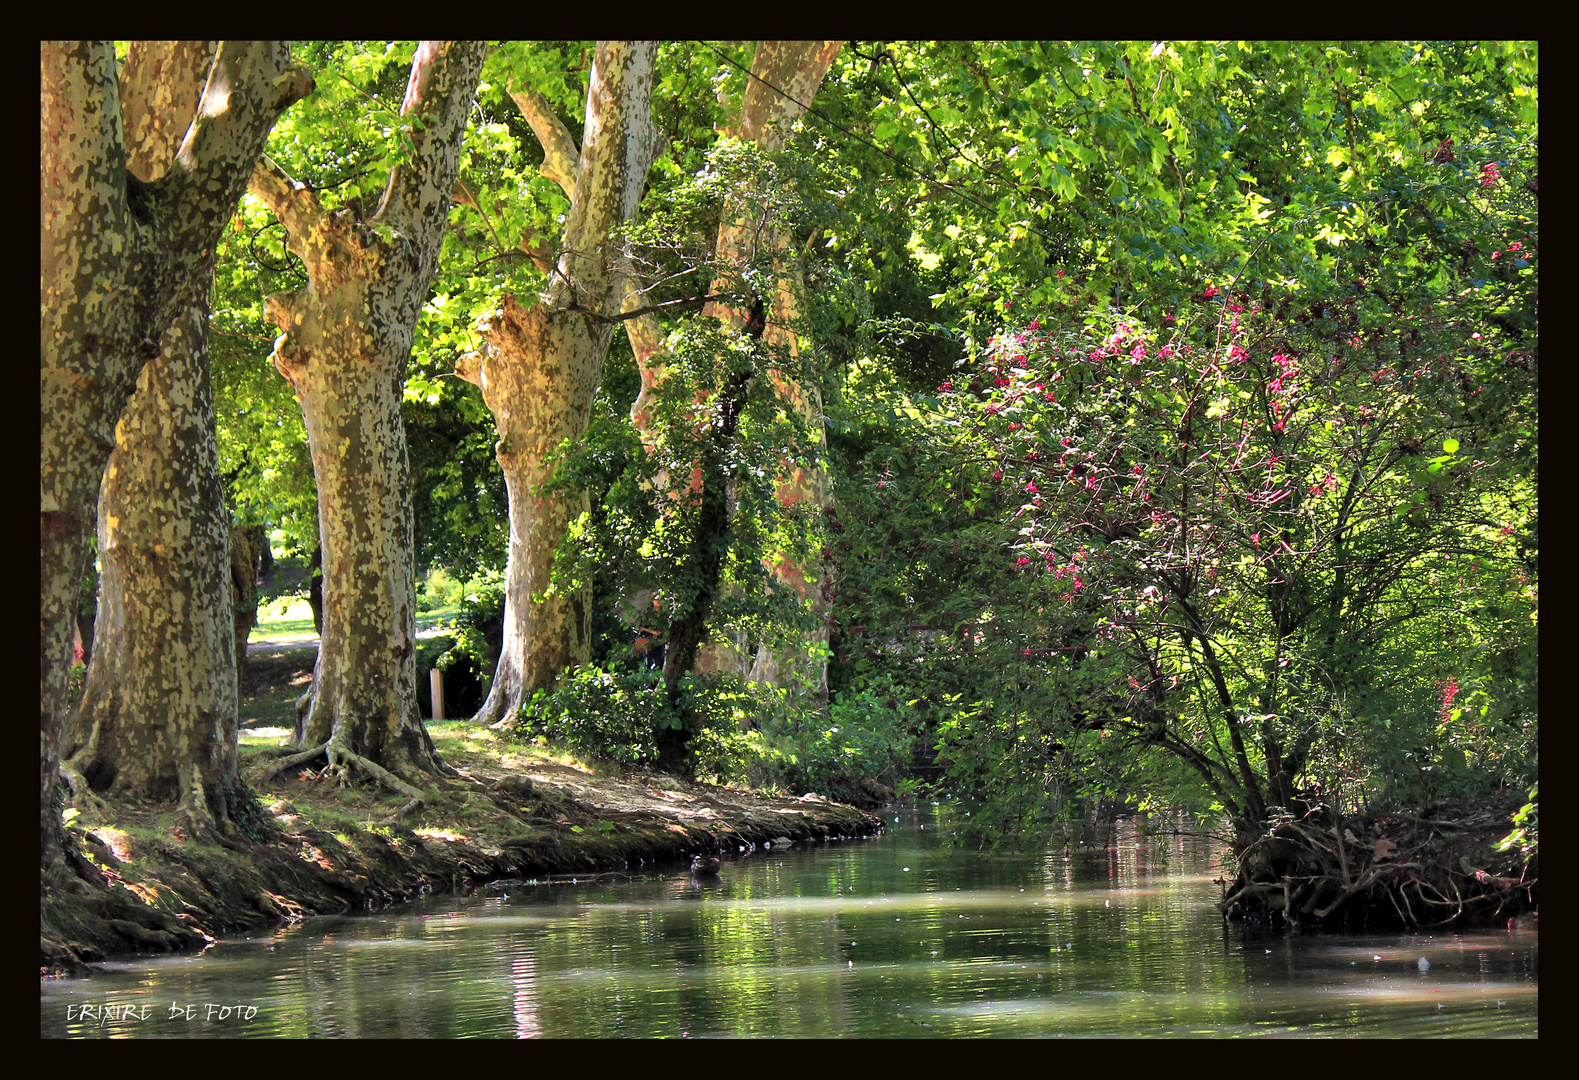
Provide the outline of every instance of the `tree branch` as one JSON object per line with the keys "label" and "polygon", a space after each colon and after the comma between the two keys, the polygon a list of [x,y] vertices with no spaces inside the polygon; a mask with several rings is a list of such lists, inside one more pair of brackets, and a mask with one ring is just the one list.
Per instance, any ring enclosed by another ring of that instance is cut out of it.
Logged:
{"label": "tree branch", "polygon": [[308,232],[312,226],[324,217],[323,207],[308,186],[292,179],[270,157],[262,156],[256,166],[248,183],[248,190],[268,207],[286,228],[292,241]]}
{"label": "tree branch", "polygon": [[663,347],[664,335],[650,307],[641,305],[640,300],[646,291],[634,276],[628,274],[622,284],[624,291],[621,297],[621,307],[627,321],[627,332],[639,366],[645,371],[649,366],[649,360]]}
{"label": "tree branch", "polygon": [[189,129],[202,97],[220,41],[131,41],[119,75],[121,107],[128,170],[146,184],[166,174]]}
{"label": "tree branch", "polygon": [[509,95],[534,131],[544,151],[545,157],[539,171],[541,175],[559,185],[567,197],[573,197],[575,180],[580,151],[570,133],[558,117],[552,105],[544,95],[531,88],[519,89],[512,83],[508,89]]}
{"label": "tree branch", "polygon": [[[425,235],[429,215],[437,212],[440,201],[447,211],[451,187],[447,172],[457,159],[465,121],[489,46],[485,41],[422,41],[414,55],[401,114],[408,119],[413,152],[411,160],[392,169],[383,199],[374,217],[401,229],[411,229],[414,235]],[[442,188],[433,183],[437,175],[443,175]]]}

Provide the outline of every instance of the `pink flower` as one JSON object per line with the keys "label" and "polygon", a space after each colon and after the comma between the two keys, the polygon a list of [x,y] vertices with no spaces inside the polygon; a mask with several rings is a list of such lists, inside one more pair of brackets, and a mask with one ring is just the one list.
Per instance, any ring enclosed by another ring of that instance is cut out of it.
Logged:
{"label": "pink flower", "polygon": [[1023,490],[1029,493],[1035,493],[1039,490],[1033,481],[1029,481],[1025,486]]}
{"label": "pink flower", "polygon": [[1496,162],[1489,162],[1482,166],[1480,184],[1483,189],[1488,189],[1500,180],[1500,172]]}
{"label": "pink flower", "polygon": [[1208,283],[1208,284],[1204,293],[1204,298],[1209,299],[1217,295],[1220,290],[1215,285]]}
{"label": "pink flower", "polygon": [[938,392],[946,392],[950,391],[951,387],[950,381],[946,380],[938,386]]}
{"label": "pink flower", "polygon": [[1260,532],[1251,534],[1251,538],[1254,544],[1259,547],[1261,536]]}
{"label": "pink flower", "polygon": [[1523,241],[1514,241],[1510,246],[1508,250],[1511,253],[1522,249]]}

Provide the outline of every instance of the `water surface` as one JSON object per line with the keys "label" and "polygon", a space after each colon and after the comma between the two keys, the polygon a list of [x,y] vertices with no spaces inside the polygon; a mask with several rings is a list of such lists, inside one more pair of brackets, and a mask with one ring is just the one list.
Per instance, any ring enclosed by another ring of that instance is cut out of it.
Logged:
{"label": "water surface", "polygon": [[41,1031],[45,1037],[611,1037],[1220,1036],[1352,1035],[1391,1036],[1538,1036],[1538,932],[1499,932],[1372,936],[1278,935],[1222,924],[1215,911],[1220,852],[1206,839],[1141,836],[1129,822],[1037,856],[997,856],[943,845],[950,824],[925,812],[889,813],[883,837],[726,859],[719,878],[698,882],[679,867],[510,887],[500,893],[438,898],[365,916],[314,920],[271,933],[220,942],[201,955],[112,962],[90,977],[41,984]]}

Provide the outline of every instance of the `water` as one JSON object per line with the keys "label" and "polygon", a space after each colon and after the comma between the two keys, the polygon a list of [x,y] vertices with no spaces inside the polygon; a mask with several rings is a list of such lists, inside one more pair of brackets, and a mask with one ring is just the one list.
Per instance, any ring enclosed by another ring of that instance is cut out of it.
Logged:
{"label": "water", "polygon": [[637,881],[615,875],[510,888],[503,894],[439,898],[365,917],[325,919],[216,945],[202,955],[114,962],[89,978],[41,983],[41,1030],[45,1037],[563,1037],[1268,1036],[1329,1034],[1398,1037],[1538,1036],[1538,933],[1504,932],[1378,936],[1276,935],[1222,925],[1215,911],[1217,855],[1206,840],[1143,838],[1127,825],[1036,857],[1005,857],[943,847],[948,822],[889,814],[890,833],[879,839],[727,859],[719,879],[700,883],[679,869]]}

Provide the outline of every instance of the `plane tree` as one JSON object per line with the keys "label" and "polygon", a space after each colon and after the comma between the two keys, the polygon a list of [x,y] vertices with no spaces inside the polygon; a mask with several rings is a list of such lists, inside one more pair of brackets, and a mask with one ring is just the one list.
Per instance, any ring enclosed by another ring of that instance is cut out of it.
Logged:
{"label": "plane tree", "polygon": [[[41,803],[44,863],[51,863],[60,821],[54,806],[72,651],[72,625],[102,478],[116,442],[115,430],[145,364],[159,355],[171,326],[191,304],[271,127],[285,109],[311,91],[313,82],[280,42],[133,43],[121,65],[110,42],[46,42],[41,45]],[[213,732],[193,730],[171,745],[184,761],[210,769]],[[186,384],[170,390],[184,410],[203,411],[197,388]],[[139,157],[166,170],[139,175]],[[174,556],[175,523],[164,554]]]}
{"label": "plane tree", "polygon": [[304,264],[309,281],[304,288],[267,297],[267,317],[281,330],[271,360],[298,397],[311,451],[318,495],[325,603],[324,626],[311,697],[299,711],[296,737],[307,753],[325,755],[331,767],[342,771],[354,766],[419,800],[418,789],[408,781],[442,769],[418,714],[415,686],[415,601],[410,477],[401,409],[412,336],[428,296],[448,219],[465,126],[488,47],[484,42],[428,41],[416,47],[396,121],[401,152],[380,164],[388,174],[376,207],[349,205],[330,213],[317,193],[267,158],[252,175],[250,190],[286,227],[289,248]]}

